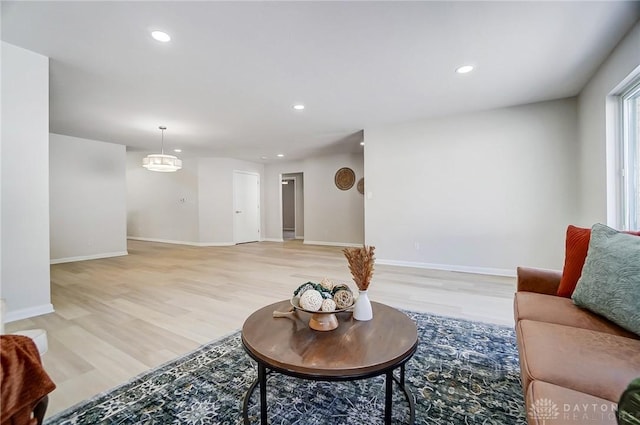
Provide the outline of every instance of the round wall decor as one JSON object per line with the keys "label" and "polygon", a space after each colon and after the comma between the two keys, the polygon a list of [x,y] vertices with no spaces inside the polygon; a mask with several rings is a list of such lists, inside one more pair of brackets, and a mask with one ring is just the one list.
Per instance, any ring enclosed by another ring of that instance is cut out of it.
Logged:
{"label": "round wall decor", "polygon": [[355,174],[353,170],[347,167],[343,167],[336,172],[334,180],[335,180],[335,184],[339,189],[344,190],[348,190],[354,185],[355,181]]}
{"label": "round wall decor", "polygon": [[360,194],[364,194],[364,177],[360,179],[359,180],[357,184],[357,189]]}

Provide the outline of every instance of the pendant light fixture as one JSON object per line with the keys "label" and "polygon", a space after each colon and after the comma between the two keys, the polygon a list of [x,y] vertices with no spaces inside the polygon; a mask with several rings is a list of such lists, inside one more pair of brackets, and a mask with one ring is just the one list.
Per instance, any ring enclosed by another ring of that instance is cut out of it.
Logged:
{"label": "pendant light fixture", "polygon": [[182,168],[182,161],[175,156],[171,155],[164,155],[164,132],[166,129],[165,125],[158,128],[162,131],[162,139],[161,154],[151,154],[143,159],[143,167],[150,171],[165,172],[174,172]]}

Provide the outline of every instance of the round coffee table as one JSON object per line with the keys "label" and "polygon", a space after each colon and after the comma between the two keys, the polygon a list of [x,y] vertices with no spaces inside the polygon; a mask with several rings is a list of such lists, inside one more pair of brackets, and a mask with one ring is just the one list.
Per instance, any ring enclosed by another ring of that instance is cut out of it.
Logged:
{"label": "round coffee table", "polygon": [[[273,318],[273,311],[287,311],[291,303],[287,300],[269,305],[255,312],[245,321],[242,331],[242,342],[246,351],[258,363],[258,377],[248,390],[243,403],[244,424],[249,424],[248,409],[249,400],[256,386],[260,386],[260,402],[261,424],[267,425],[266,380],[267,370],[305,379],[324,381],[345,381],[369,378],[386,374],[384,424],[391,424],[392,396],[392,382],[396,381],[409,404],[410,424],[415,422],[415,411],[413,395],[405,383],[405,365],[415,352],[418,344],[416,324],[407,316],[394,308],[372,301],[373,319],[365,322],[354,320],[350,312],[337,313],[339,324],[337,329],[326,332],[315,331],[308,326],[310,314],[298,310],[285,318]],[[394,374],[394,369],[400,369],[398,378]]]}

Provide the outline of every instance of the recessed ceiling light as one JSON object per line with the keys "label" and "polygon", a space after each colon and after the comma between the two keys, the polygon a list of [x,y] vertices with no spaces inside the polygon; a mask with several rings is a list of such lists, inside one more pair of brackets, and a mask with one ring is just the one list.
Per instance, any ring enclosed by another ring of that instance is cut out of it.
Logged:
{"label": "recessed ceiling light", "polygon": [[361,146],[364,146],[365,144],[364,140],[363,142],[362,140],[360,143]]}
{"label": "recessed ceiling light", "polygon": [[457,68],[455,71],[460,74],[465,74],[470,72],[475,68],[471,65],[465,65]]}
{"label": "recessed ceiling light", "polygon": [[183,152],[182,151],[182,149],[174,149],[174,152],[179,153]]}
{"label": "recessed ceiling light", "polygon": [[267,156],[261,156],[260,159],[264,160],[268,159]]}
{"label": "recessed ceiling light", "polygon": [[304,110],[305,108],[306,107],[302,104],[297,104],[292,107],[296,110]]}
{"label": "recessed ceiling light", "polygon": [[153,31],[151,34],[154,39],[161,42],[167,42],[171,40],[171,38],[167,33],[160,31]]}
{"label": "recessed ceiling light", "polygon": [[281,158],[285,156],[284,154],[276,154],[278,155],[276,156]]}

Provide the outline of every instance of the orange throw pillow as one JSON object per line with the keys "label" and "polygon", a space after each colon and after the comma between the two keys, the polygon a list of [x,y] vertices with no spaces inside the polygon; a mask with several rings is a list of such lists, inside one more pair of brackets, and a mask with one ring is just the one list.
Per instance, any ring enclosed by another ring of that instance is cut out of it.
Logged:
{"label": "orange throw pillow", "polygon": [[591,229],[577,227],[569,224],[566,232],[565,253],[565,259],[563,271],[557,293],[558,296],[570,298],[576,286],[581,274],[587,254],[590,239]]}
{"label": "orange throw pillow", "polygon": [[[569,298],[571,297],[581,275],[587,254],[591,233],[591,229],[577,227],[569,224],[566,232],[565,253],[565,259],[563,271],[557,293],[556,295]],[[640,236],[640,232],[628,231],[624,233]]]}

